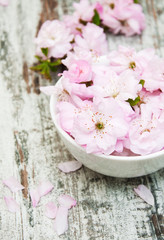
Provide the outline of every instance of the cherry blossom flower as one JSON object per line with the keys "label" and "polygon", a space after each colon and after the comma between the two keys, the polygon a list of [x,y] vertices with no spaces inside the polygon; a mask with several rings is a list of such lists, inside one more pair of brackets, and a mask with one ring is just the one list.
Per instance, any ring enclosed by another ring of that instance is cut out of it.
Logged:
{"label": "cherry blossom flower", "polygon": [[36,54],[39,56],[43,56],[42,51],[41,53],[41,48],[48,48],[48,58],[52,57],[57,58],[61,58],[71,50],[72,46],[70,42],[73,40],[73,35],[70,34],[70,29],[66,28],[65,24],[62,22],[58,20],[49,21],[48,19],[42,26],[38,34],[37,38],[35,38],[35,42],[37,45],[37,49]]}
{"label": "cherry blossom flower", "polygon": [[142,104],[141,107],[141,115],[131,121],[129,131],[129,137],[128,142],[129,140],[129,146],[127,145],[130,150],[137,154],[145,155],[148,154],[159,151],[164,148],[163,138],[164,140],[164,109],[160,109],[156,107],[157,108],[153,109],[151,104]]}
{"label": "cherry blossom flower", "polygon": [[83,49],[90,50],[88,51],[95,52],[99,57],[99,55],[103,55],[103,54],[107,53],[108,47],[105,34],[104,33],[102,28],[91,23],[89,23],[84,27],[82,32],[82,36],[77,35],[75,39],[75,42],[77,46]]}
{"label": "cherry blossom flower", "polygon": [[94,6],[90,4],[88,0],[82,0],[78,3],[75,3],[74,1],[73,7],[75,8],[75,12],[74,16],[76,14],[78,16],[79,20],[87,21],[87,22],[92,20],[92,18],[94,14]]}
{"label": "cherry blossom flower", "polygon": [[[117,140],[122,139],[125,137],[128,131],[128,127],[127,123],[124,118],[124,114],[122,110],[114,99],[103,99],[102,102],[97,105],[93,105],[93,109],[82,110],[77,113],[76,120],[73,125],[73,129],[71,133],[77,143],[81,145],[86,146],[86,151],[89,153],[104,153],[108,155],[114,151],[116,146]],[[117,109],[117,111],[114,110]]]}
{"label": "cherry blossom flower", "polygon": [[87,61],[83,60],[77,60],[73,62],[72,63],[68,71],[64,71],[63,73],[64,77],[69,78],[70,80],[70,82],[78,83],[82,83],[91,81],[92,79],[92,71],[91,66]]}
{"label": "cherry blossom flower", "polygon": [[103,5],[103,7],[104,11],[102,16],[103,24],[109,27],[111,31],[115,34],[121,33],[126,35],[127,36],[131,36],[135,34],[141,34],[141,33],[145,27],[145,19],[144,15],[142,11],[142,7],[138,4],[136,4],[131,0],[127,1],[121,0],[112,1],[110,0],[103,1],[105,0],[99,2]]}
{"label": "cherry blossom flower", "polygon": [[115,99],[122,100],[134,99],[138,96],[138,92],[140,91],[142,87],[141,85],[135,77],[133,73],[129,70],[123,72],[119,75],[117,75],[114,71],[110,71],[107,67],[105,72],[104,70],[101,74],[97,74],[94,79],[95,93],[96,91],[95,96],[98,98],[102,97],[106,98],[107,97],[111,97]]}

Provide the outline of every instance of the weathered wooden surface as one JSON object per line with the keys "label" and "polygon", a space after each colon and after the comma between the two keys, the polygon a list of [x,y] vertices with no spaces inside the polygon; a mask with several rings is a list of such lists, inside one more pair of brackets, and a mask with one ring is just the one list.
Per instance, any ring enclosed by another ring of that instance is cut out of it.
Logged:
{"label": "weathered wooden surface", "polygon": [[[35,47],[33,41],[40,25],[46,20],[60,17],[68,11],[72,11],[71,6],[72,0],[48,0],[12,0],[7,8],[0,7],[0,239],[7,240],[53,240],[59,238],[53,230],[53,222],[44,216],[44,204],[51,200],[55,201],[60,194],[65,193],[69,194],[77,200],[77,206],[70,211],[69,220],[69,230],[59,239],[76,240],[107,240],[111,239],[118,240],[164,240],[164,169],[148,176],[134,179],[119,179],[103,176],[84,167],[77,172],[65,175],[58,170],[57,163],[73,159],[60,140],[52,123],[49,111],[49,98],[39,93],[39,84],[49,84],[44,80],[39,78],[28,69],[34,61]],[[120,44],[130,45],[140,49],[147,47],[155,47],[158,53],[164,56],[164,0],[141,0],[147,20],[147,27],[141,37],[126,38],[122,36],[109,36],[110,49],[115,48]],[[3,186],[1,180],[10,175],[17,177],[26,187],[24,191],[12,195],[21,204],[21,211],[17,214],[8,213],[2,196],[11,194],[7,188]],[[44,179],[49,179],[55,187],[51,194],[43,197],[38,207],[33,209],[29,196],[29,189]],[[151,190],[155,198],[155,207],[150,207],[134,194],[133,188],[141,183],[146,184]]]}

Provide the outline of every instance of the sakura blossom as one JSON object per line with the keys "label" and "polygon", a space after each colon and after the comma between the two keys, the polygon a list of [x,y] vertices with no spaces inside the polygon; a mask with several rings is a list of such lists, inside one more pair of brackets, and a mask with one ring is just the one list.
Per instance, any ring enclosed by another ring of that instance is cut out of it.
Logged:
{"label": "sakura blossom", "polygon": [[37,46],[36,55],[43,57],[45,57],[42,52],[41,49],[42,48],[48,48],[48,58],[52,57],[57,58],[61,58],[70,51],[72,47],[71,42],[73,40],[73,36],[74,35],[70,34],[70,29],[66,27],[64,23],[58,20],[49,21],[49,20],[42,25],[37,37],[36,39],[35,37],[35,42]]}
{"label": "sakura blossom", "polygon": [[[117,50],[109,52],[109,54],[101,55],[96,58],[87,55],[87,60],[83,55],[84,51],[76,51],[73,53],[69,53],[64,62],[68,69],[61,74],[60,84],[56,87],[48,89],[48,93],[57,95],[56,111],[58,122],[62,129],[72,137],[77,144],[84,148],[87,153],[111,155],[109,154],[120,155],[145,155],[161,151],[164,147],[164,100],[163,85],[164,81],[163,74],[164,59],[158,57],[155,53],[154,49],[146,49],[139,51],[129,47],[120,46]],[[156,68],[152,66],[154,60],[154,65],[159,64]]]}
{"label": "sakura blossom", "polygon": [[[114,99],[105,99],[97,105],[93,105],[93,109],[80,110],[77,114],[76,119],[73,125],[73,129],[71,133],[77,143],[85,147],[88,153],[103,153],[108,155],[114,151],[118,140],[124,139],[128,131],[128,124],[124,118],[124,114],[122,110]],[[114,110],[117,109],[117,111]]]}
{"label": "sakura blossom", "polygon": [[102,28],[92,23],[88,23],[85,27],[82,32],[82,36],[78,35],[75,38],[76,47],[78,47],[82,49],[90,51],[98,55],[99,56],[104,54],[107,53],[108,50],[108,46],[106,38],[105,33],[104,33]]}

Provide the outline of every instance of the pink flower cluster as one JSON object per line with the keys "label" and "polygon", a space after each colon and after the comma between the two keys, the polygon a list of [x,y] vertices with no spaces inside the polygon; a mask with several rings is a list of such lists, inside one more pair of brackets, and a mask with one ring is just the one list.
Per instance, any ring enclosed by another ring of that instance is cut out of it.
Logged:
{"label": "pink flower cluster", "polygon": [[80,51],[70,53],[67,58],[63,61],[67,66],[68,70],[63,72],[60,82],[60,86],[55,90],[54,86],[43,89],[41,90],[49,94],[56,93],[58,98],[57,109],[58,119],[62,128],[80,145],[86,149],[87,153],[125,155],[129,154],[145,155],[164,149],[164,59],[157,57],[153,49],[147,49],[137,52],[133,49],[120,46],[118,50],[109,52],[107,55],[96,55],[86,51],[87,55],[83,59]]}
{"label": "pink flower cluster", "polygon": [[102,28],[107,28],[111,32],[115,34],[121,33],[127,36],[131,36],[135,34],[141,34],[141,33],[145,26],[145,20],[141,5],[133,3],[133,0],[123,1],[125,0],[101,0],[91,5],[88,0],[81,0],[80,3],[74,3],[74,11],[73,15],[66,15],[62,21],[56,20],[50,21],[46,21],[42,26],[35,41],[37,46],[36,55],[45,58],[45,56],[41,50],[46,48],[48,49],[48,53],[46,57],[51,58],[62,58],[74,50],[75,51],[79,51],[83,49],[99,55],[107,53],[108,48],[106,38]]}

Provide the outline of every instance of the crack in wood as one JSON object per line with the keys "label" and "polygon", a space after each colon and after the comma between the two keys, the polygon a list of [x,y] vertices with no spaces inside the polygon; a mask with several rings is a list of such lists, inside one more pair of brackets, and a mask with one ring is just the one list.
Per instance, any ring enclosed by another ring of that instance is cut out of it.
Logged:
{"label": "crack in wood", "polygon": [[31,93],[31,88],[29,84],[29,80],[28,67],[27,62],[24,62],[23,65],[23,77],[27,85],[26,89],[27,91],[27,93]]}
{"label": "crack in wood", "polygon": [[28,163],[28,153],[25,146],[27,143],[27,134],[24,130],[23,132],[14,131],[14,135],[16,144],[16,162],[19,168],[21,164],[22,166],[23,164],[24,169],[20,171],[21,183],[21,184],[26,188],[22,190],[23,196],[26,198],[28,198],[28,173],[26,169],[26,163]]}
{"label": "crack in wood", "polygon": [[156,232],[157,237],[163,235],[164,237],[164,216],[160,214],[159,215],[157,214],[153,214],[151,218],[153,225],[155,229],[155,234]]}
{"label": "crack in wood", "polygon": [[38,96],[40,93],[40,80],[38,76],[34,75],[32,79],[33,92],[37,94]]}
{"label": "crack in wood", "polygon": [[22,191],[23,194],[25,198],[28,198],[28,173],[26,169],[26,165],[24,165],[24,169],[22,170],[21,171],[21,184],[25,187]]}

